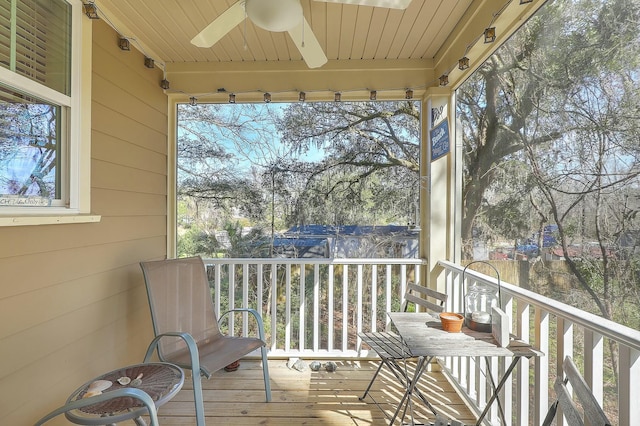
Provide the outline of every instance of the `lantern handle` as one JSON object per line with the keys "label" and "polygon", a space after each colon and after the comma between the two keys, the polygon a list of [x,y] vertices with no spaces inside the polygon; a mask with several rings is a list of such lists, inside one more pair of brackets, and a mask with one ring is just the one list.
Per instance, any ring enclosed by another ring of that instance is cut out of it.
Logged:
{"label": "lantern handle", "polygon": [[[496,274],[497,278],[498,290],[498,304],[500,309],[502,309],[501,288],[501,280],[499,272],[496,267],[492,264],[486,261],[481,260],[477,260],[469,263],[464,267],[462,275],[462,283],[463,295],[466,294],[465,287],[465,275],[467,270],[472,264],[481,263],[487,265],[493,269]],[[463,309],[464,315],[466,318],[466,303],[463,302]]]}

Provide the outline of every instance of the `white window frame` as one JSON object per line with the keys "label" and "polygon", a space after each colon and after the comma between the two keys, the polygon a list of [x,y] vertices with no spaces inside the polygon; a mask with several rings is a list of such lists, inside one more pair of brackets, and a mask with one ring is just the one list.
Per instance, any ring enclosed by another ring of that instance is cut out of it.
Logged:
{"label": "white window frame", "polygon": [[62,107],[63,130],[61,136],[67,149],[62,163],[64,168],[62,190],[63,200],[69,205],[63,206],[35,207],[0,207],[0,226],[11,226],[67,223],[100,222],[100,216],[90,214],[91,164],[91,86],[92,22],[83,14],[83,5],[81,0],[64,0],[72,6],[71,75],[71,96],[67,96],[0,66],[0,82],[19,91],[31,94],[43,100]]}

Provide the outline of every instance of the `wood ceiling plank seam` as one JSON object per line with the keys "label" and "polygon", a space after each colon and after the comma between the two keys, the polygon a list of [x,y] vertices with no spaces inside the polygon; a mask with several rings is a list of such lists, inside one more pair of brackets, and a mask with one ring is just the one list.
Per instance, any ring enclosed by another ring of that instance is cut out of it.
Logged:
{"label": "wood ceiling plank seam", "polygon": [[286,61],[292,60],[295,53],[298,52],[294,45],[295,50],[290,50],[288,47],[288,42],[292,40],[286,32],[272,32],[270,39],[271,43],[262,49],[265,50],[265,55],[269,60]]}
{"label": "wood ceiling plank seam", "polygon": [[371,32],[371,22],[374,8],[370,7],[360,7],[357,11],[356,21],[354,27],[354,34],[350,56],[350,58],[363,59],[366,42]]}
{"label": "wood ceiling plank seam", "polygon": [[218,56],[221,57],[221,62],[225,62],[222,59],[222,51],[228,57],[228,61],[232,62],[245,60],[243,53],[245,49],[244,40],[241,31],[239,37],[236,33],[241,30],[234,29],[225,36],[213,46],[210,50]]}
{"label": "wood ceiling plank seam", "polygon": [[[246,27],[246,49],[243,48],[242,56],[244,61],[266,61],[265,53],[261,45],[260,39],[264,37],[270,37],[269,32],[257,27],[249,20],[247,20]],[[236,28],[242,28],[241,32],[244,32],[244,22]]]}
{"label": "wood ceiling plank seam", "polygon": [[[159,2],[149,11],[148,20],[154,18],[150,24],[155,31],[159,32],[159,37],[164,43],[164,47],[157,47],[162,50],[164,56],[163,60],[173,62],[186,62],[195,60],[194,54],[198,53],[194,45],[194,49],[183,49],[180,39],[190,39],[189,35],[186,31],[188,20],[179,4],[176,5]],[[162,22],[173,22],[174,25],[170,28],[165,26]],[[142,3],[139,7],[145,7]]]}
{"label": "wood ceiling plank seam", "polygon": [[457,22],[460,20],[467,8],[463,1],[459,1],[456,5],[448,10],[442,12],[438,11],[434,17],[434,22],[442,22],[443,24],[442,29],[430,37],[425,33],[422,40],[418,43],[416,51],[412,52],[412,57],[415,57],[420,51],[424,52],[422,57],[434,58],[442,45],[454,31],[455,25],[448,25],[445,30],[444,25],[453,18]]}
{"label": "wood ceiling plank seam", "polygon": [[[267,31],[254,25],[249,19],[247,22],[247,34],[249,30],[250,25],[258,38],[252,39],[251,50],[254,60],[277,61],[288,60],[290,54],[288,49],[278,49],[278,46],[286,46],[288,36],[284,33]],[[239,26],[243,32],[245,23],[243,22]],[[287,52],[283,56],[283,51]]]}
{"label": "wood ceiling plank seam", "polygon": [[[404,12],[394,37],[391,43],[387,59],[408,59],[401,57],[400,53],[405,44],[406,39],[417,21],[417,19],[419,12],[422,7],[427,7],[427,5],[421,4],[423,5],[417,4],[420,2],[412,2],[410,6]],[[443,0],[446,1],[450,0]]]}
{"label": "wood ceiling plank seam", "polygon": [[[440,32],[442,27],[446,23],[436,20],[435,18],[438,11],[447,8],[443,5],[448,5],[453,2],[450,0],[444,2],[440,2],[436,7],[427,7],[423,5],[412,27],[408,33],[403,46],[400,52],[400,56],[404,58],[410,58],[417,48],[421,40],[427,35],[431,37]],[[439,27],[435,30],[432,30],[432,25],[436,24]],[[423,59],[422,51],[419,57]]]}
{"label": "wood ceiling plank seam", "polygon": [[[183,21],[182,28],[184,29],[185,39],[189,41],[189,47],[185,49],[191,55],[191,61],[203,62],[204,61],[220,61],[230,60],[230,54],[222,47],[215,49],[211,49],[200,48],[191,44],[190,41],[194,37],[220,14],[217,10],[213,8],[212,2],[182,1],[176,3],[183,17]],[[176,11],[177,16],[181,15]]]}
{"label": "wood ceiling plank seam", "polygon": [[376,59],[390,59],[389,54],[393,42],[399,29],[403,14],[403,11],[397,10],[389,10],[388,16],[384,26],[381,31],[380,42],[377,50],[375,56]]}
{"label": "wood ceiling plank seam", "polygon": [[[139,37],[143,37],[150,49],[159,54],[161,57],[151,57],[157,62],[164,62],[181,61],[185,59],[179,52],[184,49],[180,48],[181,43],[179,38],[175,36],[174,30],[166,27],[162,22],[170,22],[175,17],[170,13],[160,9],[157,3],[153,9],[146,3],[139,3],[136,8],[129,4],[120,7],[118,11],[125,12],[121,15],[135,24],[124,23],[133,31],[133,34],[121,34],[122,36],[131,38],[134,45]],[[147,51],[142,54],[149,55]],[[134,30],[134,24],[137,28]]]}
{"label": "wood ceiling plank seam", "polygon": [[356,24],[358,6],[348,5],[343,5],[343,13],[341,25],[339,50],[338,57],[339,60],[349,60],[352,49],[355,32],[355,22]]}
{"label": "wood ceiling plank seam", "polygon": [[230,31],[212,48],[217,49],[219,44],[222,47],[230,54],[230,62],[240,62],[253,61],[257,60],[254,51],[257,42],[256,29],[249,19],[245,19]]}
{"label": "wood ceiling plank seam", "polygon": [[[182,61],[191,62],[198,60],[205,60],[206,57],[204,53],[194,46],[189,43],[189,47],[185,48],[179,41],[181,39],[186,39],[190,40],[198,31],[193,25],[192,21],[190,20],[185,11],[182,4],[178,3],[176,8],[173,12],[172,17],[175,23],[175,28],[171,30],[175,32],[178,27],[182,37],[176,37],[178,46],[177,51],[178,49],[181,53],[180,57]],[[178,62],[178,57],[168,57],[165,61],[172,62]]]}
{"label": "wood ceiling plank seam", "polygon": [[[157,17],[146,5],[140,4],[138,8],[134,8],[127,4],[124,15],[128,21],[124,24],[134,32],[131,36],[134,45],[137,39],[137,34],[143,34],[147,35],[147,45],[155,52],[157,52],[162,56],[158,58],[151,58],[157,61],[165,62],[165,58],[172,57],[167,51],[167,46],[163,43],[157,42],[161,34],[154,26],[160,25]],[[150,54],[147,52],[141,52],[146,55]],[[137,29],[133,28],[137,25]],[[124,33],[120,35],[126,36]],[[120,7],[125,9],[125,6]]]}
{"label": "wood ceiling plank seam", "polygon": [[366,39],[363,54],[363,59],[376,59],[376,53],[378,50],[380,44],[382,31],[388,19],[389,9],[383,8],[374,8],[370,26],[371,28]]}
{"label": "wood ceiling plank seam", "polygon": [[[334,3],[324,3],[327,11],[326,29],[327,37],[327,44],[325,52],[328,58],[335,60],[339,60],[339,58],[342,18],[342,13],[343,5]],[[337,17],[333,19],[330,17]]]}

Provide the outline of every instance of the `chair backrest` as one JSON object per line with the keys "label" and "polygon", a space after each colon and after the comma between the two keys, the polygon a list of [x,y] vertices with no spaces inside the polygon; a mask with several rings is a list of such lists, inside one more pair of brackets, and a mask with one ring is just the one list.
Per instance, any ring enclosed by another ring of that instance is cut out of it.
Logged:
{"label": "chair backrest", "polygon": [[448,298],[448,295],[436,291],[416,284],[412,282],[408,282],[402,307],[402,311],[407,311],[408,305],[409,303],[413,303],[418,306],[425,308],[427,311],[439,313],[443,312],[445,304]]}
{"label": "chair backrest", "polygon": [[583,426],[584,422],[582,416],[577,404],[573,400],[571,392],[567,386],[569,383],[580,403],[585,420],[592,426],[610,426],[611,422],[607,418],[598,402],[593,395],[591,390],[579,372],[571,357],[567,356],[564,360],[563,365],[564,374],[565,378],[557,377],[554,387],[557,397],[557,402],[552,405],[542,425],[551,425],[559,405],[565,418],[570,426]]}
{"label": "chair backrest", "polygon": [[[190,258],[171,259],[159,261],[141,262],[148,296],[155,335],[170,332],[187,332],[194,338],[197,343],[204,342],[220,334],[204,263],[200,257],[188,257]],[[160,342],[159,353],[162,358],[170,359],[173,354],[182,353],[188,349],[182,339],[163,338]]]}

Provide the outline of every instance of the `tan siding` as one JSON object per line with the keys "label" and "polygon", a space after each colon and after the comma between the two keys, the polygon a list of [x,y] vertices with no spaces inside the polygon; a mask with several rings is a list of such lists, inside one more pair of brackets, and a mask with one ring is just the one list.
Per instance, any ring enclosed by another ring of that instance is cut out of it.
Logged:
{"label": "tan siding", "polygon": [[[27,425],[61,404],[76,387],[97,374],[127,364],[141,361],[152,333],[142,276],[138,263],[142,260],[166,257],[167,99],[160,88],[161,70],[144,68],[142,55],[139,51],[122,52],[116,47],[117,34],[101,20],[94,23],[92,105],[92,212],[103,216],[100,223],[0,228],[0,395],[0,424]],[[67,424],[61,417],[52,424]]]}
{"label": "tan siding", "polygon": [[[94,102],[92,105],[92,113],[94,124],[92,134],[93,139],[106,135],[115,139],[126,141],[145,148],[151,151],[166,154],[166,145],[162,144],[158,144],[158,140],[167,136],[163,129],[155,129],[144,126],[138,125],[135,119],[121,114],[117,111],[111,110],[101,104]],[[119,126],[114,128],[113,123],[119,123]]]}
{"label": "tan siding", "polygon": [[108,163],[94,159],[92,162],[92,186],[96,188],[113,189],[135,192],[159,194],[166,194],[166,175],[151,173],[143,168],[147,167],[144,163],[139,165],[140,169],[136,169],[124,166],[120,164]]}
{"label": "tan siding", "polygon": [[163,217],[166,215],[167,201],[166,195],[162,194],[152,194],[130,193],[114,190],[97,188],[93,188],[93,200],[92,207],[94,211],[104,215],[112,216],[133,215],[139,215],[146,216],[159,215]]}
{"label": "tan siding", "polygon": [[[20,233],[21,228],[11,228],[12,232],[5,232],[9,235],[15,236],[11,245],[1,246],[0,253],[11,257],[0,257],[0,270],[7,274],[14,273],[21,275],[21,280],[36,279],[41,272],[38,267],[25,270],[31,260],[27,256],[38,256],[34,261],[51,263],[50,258],[62,263],[71,256],[83,256],[83,254],[63,253],[67,250],[87,250],[107,244],[132,241],[143,238],[153,237],[165,233],[166,217],[159,213],[154,216],[137,216],[117,217],[103,216],[101,226],[94,224],[66,225],[55,225],[60,228],[60,232],[42,227],[34,227],[24,228],[24,232]],[[15,291],[24,292],[33,290],[31,283],[26,283],[20,287],[6,286],[0,287],[0,297],[7,297],[12,295]],[[58,268],[54,263],[47,271],[49,283]],[[69,270],[69,265],[59,265],[63,273],[73,273],[82,269],[76,268]],[[133,198],[135,194],[127,198]],[[39,229],[43,230],[40,234]]]}
{"label": "tan siding", "polygon": [[[164,174],[166,170],[166,153],[159,153],[134,144],[129,141],[116,138],[110,135],[101,134],[95,137],[101,141],[92,150],[92,157],[96,160],[100,160],[114,164],[118,164],[130,167],[142,167],[147,171],[151,171],[157,174]],[[127,157],[123,159],[121,153],[128,152]],[[157,136],[153,139],[157,140]]]}

